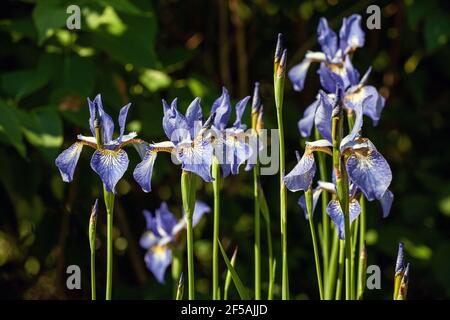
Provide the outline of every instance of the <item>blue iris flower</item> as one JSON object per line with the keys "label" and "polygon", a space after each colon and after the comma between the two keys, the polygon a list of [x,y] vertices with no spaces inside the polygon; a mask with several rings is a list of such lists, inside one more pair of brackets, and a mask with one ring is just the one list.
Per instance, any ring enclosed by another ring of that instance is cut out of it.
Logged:
{"label": "blue iris flower", "polygon": [[295,66],[289,71],[288,76],[293,84],[294,90],[299,91],[303,90],[307,72],[312,62],[321,62],[335,73],[342,77],[345,83],[346,75],[343,66],[344,62],[348,56],[358,48],[363,46],[365,41],[365,35],[361,28],[361,15],[354,14],[344,19],[338,36],[333,30],[329,28],[327,20],[321,17],[317,30],[318,40],[322,51],[318,52],[314,52],[308,51],[301,63]]}
{"label": "blue iris flower", "polygon": [[[124,145],[138,143],[139,139],[133,139],[137,136],[135,132],[124,135],[126,119],[130,104],[128,104],[121,108],[119,115],[119,136],[113,140],[114,127],[114,123],[112,119],[104,110],[101,99],[101,95],[99,93],[92,102],[88,97],[90,115],[89,124],[92,136],[77,135],[78,141],[65,150],[56,158],[55,163],[59,170],[64,182],[71,182],[73,179],[74,172],[83,147],[86,145],[96,149],[91,159],[91,168],[99,175],[105,186],[108,192],[115,192],[115,186],[124,174],[128,166],[129,162],[127,154],[123,149]],[[96,133],[96,126],[100,128],[101,137],[97,140]]]}
{"label": "blue iris flower", "polygon": [[[159,283],[164,283],[164,279],[165,271],[172,261],[172,248],[177,242],[181,233],[186,228],[186,221],[184,216],[178,221],[173,213],[169,211],[167,204],[163,202],[158,210],[156,208],[154,216],[150,211],[146,210],[143,211],[146,221],[146,229],[140,240],[141,247],[147,250],[144,260],[147,267],[153,274]],[[210,209],[204,202],[196,201],[193,217],[193,226],[197,225],[203,215],[210,212]]]}

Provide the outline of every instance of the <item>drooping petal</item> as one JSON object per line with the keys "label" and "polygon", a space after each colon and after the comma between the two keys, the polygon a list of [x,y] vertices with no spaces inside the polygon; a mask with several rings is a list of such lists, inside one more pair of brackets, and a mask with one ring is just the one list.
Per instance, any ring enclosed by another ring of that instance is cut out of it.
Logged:
{"label": "drooping petal", "polygon": [[333,95],[336,91],[337,86],[345,87],[344,86],[344,82],[342,78],[337,74],[332,71],[327,67],[325,63],[321,63],[319,68],[317,72],[318,73],[321,85],[325,90],[328,93],[333,93]]}
{"label": "drooping petal", "polygon": [[362,107],[363,114],[371,118],[374,126],[376,126],[380,119],[382,110],[384,109],[385,99],[378,92],[376,88],[372,86],[364,86],[360,87],[354,91],[345,95],[344,100],[345,105],[349,108],[354,108],[354,106],[361,105]]}
{"label": "drooping petal", "polygon": [[94,121],[97,115],[99,119],[100,123],[103,141],[104,145],[105,144],[109,143],[112,139],[113,134],[114,130],[114,123],[111,117],[104,111],[101,99],[101,95],[99,93],[92,102],[88,97],[88,102],[90,113],[90,117],[89,122],[91,131],[94,137],[96,136],[95,134]]}
{"label": "drooping petal", "polygon": [[105,185],[107,191],[115,193],[115,187],[117,183],[123,176],[128,166],[129,162],[128,156],[125,151],[121,149],[115,150],[102,149],[95,151],[91,159],[91,168],[98,174]]}
{"label": "drooping petal", "polygon": [[354,116],[354,122],[352,130],[349,134],[342,139],[340,146],[341,151],[345,149],[350,146],[358,135],[362,127],[363,123],[362,105],[356,104],[358,105],[352,105],[351,109],[353,110]]}
{"label": "drooping petal", "polygon": [[171,264],[172,260],[172,251],[166,246],[155,245],[147,251],[144,259],[147,267],[153,274],[159,283],[164,284],[164,277],[167,267]]}
{"label": "drooping petal", "polygon": [[80,155],[83,147],[82,143],[77,142],[72,144],[69,148],[65,150],[56,158],[55,163],[58,168],[62,178],[63,182],[71,182],[73,179],[74,172]]}
{"label": "drooping petal", "polygon": [[299,92],[303,90],[306,76],[312,61],[306,57],[305,57],[301,63],[293,67],[293,68],[289,70],[288,75],[289,78],[293,85],[294,90]]}
{"label": "drooping petal", "polygon": [[293,191],[293,192],[301,190],[305,191],[311,186],[316,170],[316,165],[314,159],[314,155],[305,153],[302,157],[298,163],[290,173],[284,177],[284,182],[288,190]]}
{"label": "drooping petal", "polygon": [[349,52],[353,51],[357,48],[364,46],[365,39],[365,35],[361,27],[361,15],[354,14],[347,18],[344,18],[343,21],[342,26],[339,33],[340,39],[340,47],[343,53],[346,54]]}
{"label": "drooping petal", "polygon": [[385,192],[379,200],[381,204],[383,213],[383,218],[384,218],[388,217],[391,209],[394,198],[394,196],[392,192],[389,189],[385,191]]}
{"label": "drooping petal", "polygon": [[215,113],[214,124],[215,127],[220,130],[224,130],[226,127],[231,113],[231,109],[230,98],[227,89],[223,86],[221,96],[214,102],[211,109],[211,113]]}
{"label": "drooping petal", "polygon": [[121,108],[119,115],[118,121],[120,130],[120,134],[118,140],[120,142],[121,142],[124,135],[125,130],[126,120],[129,109],[131,105],[131,103],[128,104]]}
{"label": "drooping petal", "polygon": [[[314,218],[314,215],[315,209],[319,198],[322,192],[322,189],[320,188],[316,188],[313,192],[313,205],[312,214]],[[308,220],[308,214],[307,210],[306,203],[305,195],[304,194],[299,198],[298,202],[299,206],[303,209],[304,213],[305,219]]]}
{"label": "drooping petal", "polygon": [[367,140],[367,144],[360,148],[354,145],[352,154],[349,157],[346,165],[349,177],[358,187],[364,194],[369,201],[376,199],[381,199],[390,185],[392,178],[392,173],[388,163],[380,153],[376,149],[371,142]]}
{"label": "drooping petal", "polygon": [[244,114],[245,109],[250,98],[250,96],[248,96],[238,101],[238,102],[235,107],[236,111],[236,118],[232,126],[239,129],[243,127],[242,123],[241,123],[243,112]]}
{"label": "drooping petal", "polygon": [[[335,225],[337,229],[339,238],[344,241],[345,237],[345,225],[344,214],[338,200],[331,200],[328,205],[326,210],[331,219]],[[356,199],[352,199],[349,204],[349,211],[350,225],[357,218],[361,211],[361,208],[358,201]]]}
{"label": "drooping petal", "polygon": [[140,246],[144,249],[148,249],[154,246],[159,242],[160,238],[159,236],[152,231],[150,230],[148,230],[143,233],[139,241]]}
{"label": "drooping petal", "polygon": [[329,28],[327,20],[325,18],[321,18],[317,30],[318,37],[318,41],[321,46],[322,52],[324,52],[328,60],[332,61],[338,49],[338,39],[336,33],[330,28]]}
{"label": "drooping petal", "polygon": [[151,181],[153,168],[157,155],[157,153],[149,149],[145,154],[143,159],[136,167],[133,172],[133,176],[135,180],[141,187],[144,192],[151,192]]}
{"label": "drooping petal", "polygon": [[159,234],[164,237],[171,237],[174,226],[177,224],[177,220],[172,212],[169,211],[168,207],[166,202],[162,202],[160,208],[155,211],[156,222],[156,226]]}
{"label": "drooping petal", "polygon": [[311,131],[314,124],[315,113],[320,102],[320,96],[318,96],[316,100],[310,105],[305,109],[303,116],[299,121],[298,123],[298,127],[302,137],[308,137],[311,135]]}
{"label": "drooping petal", "polygon": [[198,175],[206,182],[210,182],[213,180],[211,174],[211,168],[213,152],[213,148],[208,140],[203,139],[199,141],[196,141],[192,147],[191,143],[177,145],[177,155],[182,164],[182,168],[183,170],[192,172]]}
{"label": "drooping petal", "polygon": [[186,114],[186,120],[191,132],[191,137],[195,137],[202,127],[203,116],[200,102],[200,98],[196,97],[191,103],[187,109]]}
{"label": "drooping petal", "polygon": [[330,142],[332,141],[332,113],[334,102],[327,94],[320,90],[320,94],[319,103],[316,111],[315,120],[315,124],[317,129],[323,138]]}

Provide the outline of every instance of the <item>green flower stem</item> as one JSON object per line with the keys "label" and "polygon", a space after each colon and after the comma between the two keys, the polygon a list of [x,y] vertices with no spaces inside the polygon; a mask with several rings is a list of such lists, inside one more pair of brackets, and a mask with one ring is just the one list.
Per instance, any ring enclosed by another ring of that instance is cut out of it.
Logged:
{"label": "green flower stem", "polygon": [[363,193],[360,198],[361,213],[359,219],[360,219],[359,236],[359,246],[360,260],[358,266],[358,272],[357,295],[357,299],[362,299],[364,294],[365,285],[366,277],[366,273],[367,255],[365,245],[366,223],[366,201]]}
{"label": "green flower stem", "polygon": [[212,283],[213,290],[212,299],[214,300],[218,300],[219,290],[219,279],[218,259],[219,251],[218,244],[219,234],[220,212],[220,185],[221,181],[220,170],[220,166],[218,160],[214,157],[212,165],[213,188],[214,196],[214,211],[213,242],[213,250],[212,265],[213,263],[212,278],[213,276]]}
{"label": "green flower stem", "polygon": [[351,243],[351,262],[352,260],[351,267],[351,277],[352,281],[351,286],[351,299],[354,300],[356,295],[356,294],[355,271],[356,267],[355,259],[356,245],[358,237],[359,218],[357,218],[351,225],[352,242]]}
{"label": "green flower stem", "polygon": [[339,240],[339,265],[338,276],[336,286],[336,292],[335,297],[336,301],[341,299],[343,280],[344,272],[344,267],[345,247],[345,241],[343,240]]}
{"label": "green flower stem", "polygon": [[264,192],[260,183],[259,184],[259,192],[258,194],[260,198],[260,213],[262,213],[266,224],[267,248],[268,246],[268,265],[269,274],[268,295],[268,300],[273,300],[273,290],[275,278],[275,274],[276,264],[273,255],[273,249],[271,233],[271,223],[270,214]]}
{"label": "green flower stem", "polygon": [[333,294],[335,289],[337,272],[338,264],[339,240],[337,232],[334,232],[334,234],[332,244],[331,254],[330,258],[329,271],[327,275],[327,280],[328,284],[325,288],[325,300],[329,300],[333,299]]}
{"label": "green flower stem", "polygon": [[193,242],[193,215],[195,206],[196,194],[195,176],[192,172],[183,171],[181,177],[181,187],[183,206],[186,217],[187,229],[187,251],[188,273],[188,296],[189,300],[195,299],[194,269]]}
{"label": "green flower stem", "polygon": [[254,229],[255,227],[254,236],[254,265],[255,279],[254,277],[255,300],[261,300],[261,257],[260,246],[261,248],[260,239],[260,217],[259,180],[259,167],[256,163],[253,169],[254,187]]}
{"label": "green flower stem", "polygon": [[91,298],[92,300],[96,300],[96,269],[95,265],[96,245],[96,229],[97,217],[97,213],[95,209],[93,209],[93,210],[90,217],[89,228],[89,233],[90,253],[91,275]]}
{"label": "green flower stem", "polygon": [[106,300],[111,300],[112,294],[112,286],[113,264],[113,217],[115,194],[107,191],[104,185],[104,200],[107,212],[107,272],[106,279]]}
{"label": "green flower stem", "polygon": [[282,251],[282,299],[285,300],[289,299],[288,267],[287,248],[287,207],[286,209],[287,193],[284,182],[285,166],[285,154],[284,137],[283,116],[282,111],[284,90],[285,70],[285,65],[278,64],[274,77],[274,86],[275,102],[277,114],[277,121],[279,133],[279,150],[280,182],[280,215]]}
{"label": "green flower stem", "polygon": [[313,203],[313,197],[311,187],[305,193],[305,200],[308,214],[308,218],[311,234],[313,245],[315,261],[317,278],[319,290],[320,299],[323,300],[323,288],[322,275],[319,256],[318,248],[315,231],[314,227],[312,211]]}
{"label": "green flower stem", "polygon": [[[329,200],[328,193],[323,191],[321,196],[322,210],[322,247],[323,269],[324,279],[328,279],[327,278],[329,267],[329,259],[330,251],[329,245],[330,241],[329,238],[330,224],[330,220],[326,210]],[[321,152],[316,153],[318,157],[320,180],[323,181],[328,181],[327,176],[326,159],[326,155]],[[315,136],[316,140],[322,139],[319,132],[315,127]],[[328,281],[324,281],[324,287],[326,292],[328,285]]]}
{"label": "green flower stem", "polygon": [[173,294],[175,298],[177,297],[179,289],[179,282],[182,269],[182,259],[181,252],[178,248],[174,247],[172,247],[172,259],[171,270],[172,276],[173,290]]}

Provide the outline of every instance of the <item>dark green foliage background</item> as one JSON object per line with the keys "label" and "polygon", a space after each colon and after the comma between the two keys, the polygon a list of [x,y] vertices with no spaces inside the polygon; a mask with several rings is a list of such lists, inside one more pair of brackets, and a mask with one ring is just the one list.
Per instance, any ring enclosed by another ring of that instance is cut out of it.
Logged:
{"label": "dark green foliage background", "polygon": [[[88,134],[86,97],[101,93],[107,110],[116,120],[120,106],[132,101],[127,129],[138,131],[141,137],[149,141],[165,140],[161,125],[162,111],[161,98],[178,99],[182,111],[195,96],[201,96],[205,114],[225,83],[235,100],[251,93],[254,81],[261,81],[266,128],[276,126],[272,86],[272,59],[277,32],[285,34],[290,67],[299,62],[306,50],[317,49],[315,30],[320,16],[327,16],[332,27],[338,30],[343,16],[358,12],[367,18],[366,8],[373,1],[266,1],[200,1],[88,0],[8,1],[0,3],[0,297],[5,299],[88,299],[90,295],[87,227],[90,207],[96,197],[101,197],[101,183],[89,167],[90,151],[85,147],[72,184],[63,183],[53,162],[57,154],[72,143],[78,133]],[[405,241],[408,260],[412,263],[409,298],[450,298],[450,240],[449,123],[449,7],[447,2],[409,0],[404,1],[377,1],[382,10],[382,30],[366,30],[366,47],[355,54],[354,62],[362,74],[372,64],[373,70],[370,81],[388,98],[381,122],[375,129],[367,119],[364,130],[391,164],[394,177],[392,184],[395,200],[390,218],[383,220],[378,203],[369,203],[368,242],[369,264],[378,264],[382,271],[382,289],[367,292],[367,298],[390,299],[397,242]],[[118,299],[171,298],[170,274],[166,286],[158,285],[143,263],[144,251],[138,247],[138,240],[145,227],[142,211],[145,207],[153,211],[164,199],[175,213],[180,214],[179,167],[172,165],[168,156],[158,156],[153,179],[154,192],[144,194],[132,179],[132,170],[139,160],[133,149],[129,149],[130,168],[119,184],[115,225],[114,297]],[[239,246],[237,271],[250,289],[253,285],[253,251],[252,176],[248,172],[226,179],[223,188],[221,238],[230,255],[233,246]],[[317,298],[314,263],[308,227],[296,203],[300,194],[289,193],[288,226],[291,297],[298,299]],[[315,70],[310,70],[304,92],[296,94],[287,81],[284,111],[287,140],[287,169],[293,168],[295,161],[294,150],[304,148],[296,124],[306,106],[312,102],[319,86]],[[211,270],[210,259],[212,219],[207,216],[196,230],[196,274],[198,297],[209,298]],[[277,176],[264,176],[262,180],[271,211],[275,252],[279,255],[278,182]],[[105,279],[105,209],[101,204],[98,228],[98,295],[103,298]],[[82,291],[65,290],[66,265],[79,264],[82,270]],[[66,7],[77,3],[82,9],[82,29],[72,32],[65,29]],[[202,183],[198,197],[212,205],[212,187]],[[263,277],[265,290],[268,277],[264,262]],[[275,294],[278,299],[281,291],[277,284]],[[227,270],[221,260],[221,271]],[[263,236],[264,259],[266,241]],[[221,24],[220,14],[226,15]]]}

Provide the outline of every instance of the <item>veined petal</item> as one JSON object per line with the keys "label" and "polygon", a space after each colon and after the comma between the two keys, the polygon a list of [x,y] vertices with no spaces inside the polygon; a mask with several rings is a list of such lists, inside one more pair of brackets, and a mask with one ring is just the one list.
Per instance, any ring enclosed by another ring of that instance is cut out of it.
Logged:
{"label": "veined petal", "polygon": [[177,109],[177,99],[174,99],[170,107],[169,108],[167,104],[163,99],[164,114],[163,121],[163,128],[167,136],[174,144],[178,144],[181,141],[189,137],[190,135],[189,127],[185,116],[180,113]]}
{"label": "veined petal", "polygon": [[342,87],[346,88],[350,86],[355,86],[359,84],[360,80],[360,75],[358,71],[353,65],[349,56],[346,56],[344,62],[344,73],[345,75],[343,81],[344,79],[344,86]]}
{"label": "veined petal", "polygon": [[[316,188],[313,192],[313,205],[312,214],[314,218],[314,215],[315,209],[319,198],[322,192],[322,189],[320,188]],[[299,198],[298,202],[299,206],[303,209],[304,213],[305,219],[308,220],[308,214],[306,204],[305,196],[304,194]]]}
{"label": "veined petal", "polygon": [[77,142],[72,144],[69,148],[65,150],[56,158],[55,163],[59,170],[63,181],[66,182],[71,182],[73,179],[73,175],[80,155],[83,147],[82,143]]}
{"label": "veined petal", "polygon": [[228,121],[230,117],[231,109],[230,98],[227,89],[223,86],[221,96],[214,102],[211,109],[211,113],[215,113],[214,126],[220,130],[224,130],[226,128]]}
{"label": "veined petal", "polygon": [[389,189],[385,191],[385,192],[379,200],[381,204],[383,213],[383,218],[384,218],[388,217],[391,209],[394,198],[394,196],[392,192]]}
{"label": "veined petal", "polygon": [[327,94],[320,90],[320,101],[317,108],[315,118],[315,124],[318,130],[322,137],[331,142],[332,140],[332,118],[333,102]]}
{"label": "veined petal", "polygon": [[91,131],[94,137],[96,136],[95,134],[94,121],[98,113],[101,129],[103,139],[103,143],[105,144],[109,143],[112,139],[113,134],[114,130],[114,123],[111,117],[104,111],[101,99],[101,95],[99,93],[92,102],[88,97],[88,102],[90,113],[90,118],[89,120]]}
{"label": "veined petal", "polygon": [[357,48],[364,46],[365,39],[365,35],[361,27],[361,15],[354,14],[347,18],[344,18],[341,29],[339,34],[340,38],[340,47],[345,56],[348,52],[353,51]]}
{"label": "veined petal", "polygon": [[182,170],[193,172],[198,175],[206,182],[210,182],[213,180],[211,174],[211,168],[213,152],[213,148],[209,141],[204,140],[200,140],[195,142],[193,146],[191,143],[177,145],[177,155],[182,164]]}
{"label": "veined petal", "polygon": [[156,227],[158,231],[159,234],[164,237],[171,237],[174,226],[177,224],[177,220],[172,212],[169,211],[168,207],[166,202],[162,202],[160,208],[155,211],[156,223]]}
{"label": "veined petal", "polygon": [[308,137],[311,135],[311,131],[314,124],[315,113],[320,102],[320,96],[318,96],[316,100],[310,105],[305,109],[303,116],[298,123],[298,127],[302,137]]}
{"label": "veined petal", "polygon": [[[345,240],[345,227],[344,214],[338,200],[331,200],[328,205],[326,210],[331,219],[335,225],[337,229],[340,240]],[[357,218],[361,211],[361,208],[358,201],[356,199],[352,199],[349,204],[349,211],[350,225]]]}
{"label": "veined petal", "polygon": [[346,165],[349,177],[365,195],[368,200],[371,201],[375,199],[381,199],[391,183],[392,177],[392,173],[388,163],[380,153],[376,149],[370,141],[368,141],[368,148],[357,148],[353,147],[353,152],[349,157]]}
{"label": "veined petal", "polygon": [[118,121],[120,130],[119,138],[118,139],[119,143],[122,142],[122,139],[124,135],[125,130],[126,120],[129,109],[131,105],[131,103],[129,103],[120,109]]}
{"label": "veined petal", "polygon": [[325,18],[321,18],[317,30],[318,38],[318,42],[320,43],[322,50],[330,61],[332,61],[338,49],[338,39],[336,33],[330,28],[329,28],[327,20]]}
{"label": "veined petal", "polygon": [[317,73],[319,76],[320,81],[321,85],[325,90],[328,93],[334,93],[336,92],[336,88],[339,84],[339,86],[344,87],[344,82],[339,75],[335,73],[328,68],[325,63],[321,63]]}
{"label": "veined petal", "polygon": [[147,251],[144,259],[147,267],[153,274],[159,283],[164,283],[164,277],[167,267],[171,264],[172,260],[172,251],[167,246],[155,245]]}
{"label": "veined petal", "polygon": [[137,165],[133,172],[133,176],[135,180],[141,187],[144,192],[151,192],[151,180],[153,168],[157,155],[157,153],[150,149],[146,152],[144,157],[142,161]]}
{"label": "veined petal", "polygon": [[115,193],[115,187],[117,183],[123,176],[128,166],[129,162],[128,156],[125,151],[121,149],[117,150],[100,149],[95,151],[91,159],[91,168],[98,174],[105,185],[107,191]]}
{"label": "veined petal", "polygon": [[378,92],[376,88],[372,86],[364,86],[360,87],[353,92],[348,94],[344,98],[344,103],[350,108],[354,108],[354,106],[361,105],[362,107],[363,114],[371,118],[374,126],[377,125],[380,119],[382,110],[384,109],[385,99]]}
{"label": "veined petal", "polygon": [[288,75],[289,78],[293,85],[294,90],[299,92],[303,90],[306,76],[309,68],[312,61],[309,58],[305,57],[301,63],[293,67],[293,68],[289,70]]}
{"label": "veined petal", "polygon": [[341,151],[342,151],[348,147],[353,143],[355,139],[358,135],[362,127],[363,123],[362,105],[357,104],[352,106],[351,109],[353,109],[354,115],[354,124],[352,130],[347,136],[342,139],[340,146]]}
{"label": "veined petal", "polygon": [[293,192],[301,190],[305,191],[311,186],[316,170],[316,165],[314,159],[314,155],[305,153],[302,157],[298,163],[290,173],[284,177],[284,182],[288,190],[293,191]]}
{"label": "veined petal", "polygon": [[242,123],[241,123],[243,112],[244,114],[245,109],[250,98],[250,96],[248,96],[237,102],[235,107],[236,111],[236,118],[234,124],[233,122],[233,127],[237,128],[239,129],[243,127]]}
{"label": "veined petal", "polygon": [[186,117],[187,123],[190,129],[192,138],[193,137],[195,137],[201,129],[202,127],[203,116],[200,102],[200,98],[196,97],[191,103],[187,109],[186,113]]}

